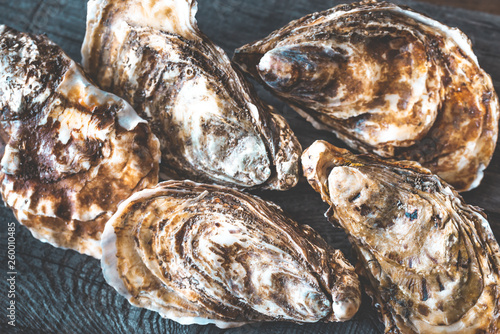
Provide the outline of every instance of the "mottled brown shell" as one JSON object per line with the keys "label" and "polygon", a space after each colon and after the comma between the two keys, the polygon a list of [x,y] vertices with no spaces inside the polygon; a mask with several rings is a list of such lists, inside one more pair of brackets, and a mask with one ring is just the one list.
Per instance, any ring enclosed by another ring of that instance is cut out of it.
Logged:
{"label": "mottled brown shell", "polygon": [[59,247],[69,248],[99,258],[101,254],[100,237],[106,222],[116,209],[119,203],[135,191],[155,185],[158,181],[158,175],[160,154],[158,141],[147,125],[124,100],[99,89],[87,80],[80,67],[74,62],[56,45],[43,36],[21,33],[4,26],[0,26],[0,133],[5,146],[1,164],[1,188],[4,203],[13,210],[18,220],[30,229],[35,237]]}
{"label": "mottled brown shell", "polygon": [[299,225],[285,215],[279,207],[254,196],[221,186],[200,184],[189,181],[168,181],[159,184],[156,188],[144,190],[135,194],[122,204],[107,224],[102,239],[103,254],[102,263],[105,280],[134,305],[159,312],[162,316],[184,324],[215,324],[221,328],[238,326],[251,322],[280,320],[297,322],[342,321],[350,319],[356,312],[360,304],[359,282],[354,270],[339,250],[334,250],[308,225]]}
{"label": "mottled brown shell", "polygon": [[385,157],[417,161],[440,176],[460,191],[472,189],[478,185],[494,151],[498,132],[499,104],[491,79],[480,67],[469,40],[459,29],[449,27],[410,9],[385,2],[367,1],[338,7],[312,14],[292,22],[261,40],[237,49],[233,61],[284,100],[316,127],[332,131],[353,148],[365,153],[370,152]]}
{"label": "mottled brown shell", "polygon": [[88,4],[87,30],[82,50],[84,67],[102,87],[124,98],[134,106],[140,115],[149,121],[161,144],[162,158],[161,170],[165,178],[187,178],[202,181],[213,182],[246,188],[258,186],[282,190],[293,187],[298,179],[301,146],[283,117],[273,112],[272,108],[259,100],[239,73],[232,66],[226,54],[199,31],[194,17],[196,12],[196,0],[127,1],[109,0],[91,0]]}
{"label": "mottled brown shell", "polygon": [[485,215],[477,208],[466,204],[458,193],[448,184],[428,170],[412,162],[385,162],[374,157],[356,155],[323,141],[317,141],[304,152],[302,160],[305,175],[312,186],[331,207],[327,214],[328,218],[346,231],[358,257],[357,271],[367,280],[367,291],[382,314],[387,333],[413,334],[418,333],[499,333],[500,326],[500,250]]}

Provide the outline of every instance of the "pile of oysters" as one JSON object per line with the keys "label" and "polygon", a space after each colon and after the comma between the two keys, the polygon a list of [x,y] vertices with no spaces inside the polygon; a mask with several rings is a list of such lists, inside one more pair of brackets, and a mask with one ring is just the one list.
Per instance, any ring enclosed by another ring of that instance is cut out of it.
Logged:
{"label": "pile of oysters", "polygon": [[[214,324],[223,329],[261,321],[324,322],[350,320],[361,305],[361,283],[380,313],[387,333],[500,333],[500,249],[484,213],[479,208],[466,204],[458,192],[477,188],[492,157],[497,139],[500,107],[490,76],[482,70],[466,35],[406,7],[371,0],[339,6],[295,20],[261,40],[237,48],[233,61],[196,26],[196,0],[89,0],[82,67],[45,36],[19,32],[0,25],[0,187],[4,203],[12,209],[17,219],[42,241],[100,259],[106,281],[135,306],[147,308],[182,324]],[[310,227],[296,222],[276,205],[246,192],[253,189],[285,191],[295,186],[302,175],[330,207],[325,217],[346,232],[358,259],[355,267]],[[318,128],[331,131],[359,155],[319,139],[304,151],[285,118],[257,96],[242,72],[252,77]]]}

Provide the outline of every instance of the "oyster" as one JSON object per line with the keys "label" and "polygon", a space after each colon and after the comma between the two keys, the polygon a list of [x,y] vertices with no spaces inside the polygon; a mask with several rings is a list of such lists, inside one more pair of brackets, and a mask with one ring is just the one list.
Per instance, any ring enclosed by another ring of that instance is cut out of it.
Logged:
{"label": "oyster", "polygon": [[145,121],[138,116],[128,103],[113,95],[100,90],[87,80],[80,67],[47,37],[21,33],[5,26],[0,26],[0,131],[5,150],[1,162],[1,189],[4,203],[13,210],[18,220],[28,228],[36,238],[64,248],[69,248],[99,258],[101,254],[100,239],[105,223],[117,208],[118,203],[135,191],[155,185],[158,181],[158,175],[160,154],[158,141]]}
{"label": "oyster", "polygon": [[156,188],[144,190],[133,195],[119,206],[118,210],[106,225],[102,240],[103,255],[101,264],[106,281],[134,305],[151,309],[182,324],[215,324],[221,328],[239,326],[249,322],[279,320],[299,322],[342,321],[350,319],[356,312],[360,304],[359,282],[354,270],[339,250],[334,250],[308,225],[299,225],[286,216],[276,205],[226,187],[171,180],[159,184]]}
{"label": "oyster", "polygon": [[283,190],[295,186],[298,176],[301,147],[285,120],[257,98],[239,73],[235,71],[223,50],[215,45],[199,31],[195,18],[197,3],[191,0],[127,1],[109,0],[90,0],[88,4],[87,30],[82,50],[84,66],[100,85],[129,101],[141,116],[148,120],[160,141],[162,154],[161,177],[183,178],[220,183],[244,188],[260,186]]}
{"label": "oyster", "polygon": [[316,127],[332,131],[350,146],[364,153],[370,152],[385,157],[417,161],[447,181],[460,191],[472,189],[478,185],[494,151],[498,132],[499,104],[491,79],[480,67],[469,40],[459,29],[449,27],[410,9],[385,2],[367,1],[342,6],[309,15],[292,22],[261,40],[237,49],[233,61],[284,100]]}
{"label": "oyster", "polygon": [[467,205],[455,190],[428,170],[413,162],[385,162],[370,156],[358,156],[322,141],[317,141],[304,152],[302,160],[305,175],[312,186],[331,207],[327,214],[328,218],[342,227],[347,233],[358,255],[360,274],[367,279],[369,292],[382,313],[387,333],[498,333],[500,329],[500,272],[500,253],[499,246],[484,215],[478,208]]}

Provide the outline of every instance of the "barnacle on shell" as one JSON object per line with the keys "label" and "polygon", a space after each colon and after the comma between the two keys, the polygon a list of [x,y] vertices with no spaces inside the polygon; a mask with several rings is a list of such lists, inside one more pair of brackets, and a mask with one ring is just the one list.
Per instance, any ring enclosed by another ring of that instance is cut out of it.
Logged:
{"label": "barnacle on shell", "polygon": [[500,250],[485,215],[477,208],[466,204],[458,193],[444,181],[416,163],[407,161],[385,162],[369,155],[356,155],[323,141],[317,141],[304,152],[302,158],[304,173],[311,185],[331,207],[327,214],[328,218],[346,231],[358,257],[358,272],[367,279],[367,290],[381,310],[387,333],[499,333],[500,326]]}
{"label": "barnacle on shell", "polygon": [[311,14],[292,22],[263,39],[237,49],[233,61],[285,101],[300,114],[308,119],[315,127],[332,131],[350,146],[364,153],[370,152],[385,157],[417,161],[453,185],[459,191],[472,189],[478,185],[493,154],[498,133],[499,103],[491,79],[480,67],[469,40],[460,30],[445,25],[405,7],[379,1],[366,1],[347,5],[341,5],[325,11]]}
{"label": "barnacle on shell", "polygon": [[4,151],[1,162],[1,189],[4,203],[13,210],[18,220],[28,228],[36,238],[64,248],[69,248],[99,258],[101,254],[100,237],[106,222],[116,209],[119,203],[133,192],[157,184],[160,156],[159,143],[144,120],[139,117],[128,103],[118,97],[100,90],[88,80],[79,66],[45,36],[21,33],[5,26],[0,26],[0,130]]}
{"label": "barnacle on shell", "polygon": [[259,186],[283,190],[294,186],[298,179],[301,146],[283,117],[273,112],[272,108],[259,100],[239,73],[232,66],[226,54],[199,31],[195,18],[197,3],[193,0],[173,0],[145,1],[91,0],[88,4],[87,30],[82,50],[84,67],[102,87],[124,98],[136,109],[140,116],[148,120],[160,141],[162,154],[161,172],[165,177],[190,179],[231,185],[243,188]]}
{"label": "barnacle on shell", "polygon": [[231,327],[253,322],[277,320],[298,322],[341,321],[350,319],[356,312],[360,304],[359,282],[353,268],[339,250],[334,250],[308,225],[299,225],[284,214],[279,207],[254,196],[221,186],[200,184],[189,181],[166,181],[153,188],[136,193],[120,205],[119,209],[106,225],[102,240],[102,269],[107,282],[134,305],[157,311],[164,317],[186,324],[215,324],[220,327]]}

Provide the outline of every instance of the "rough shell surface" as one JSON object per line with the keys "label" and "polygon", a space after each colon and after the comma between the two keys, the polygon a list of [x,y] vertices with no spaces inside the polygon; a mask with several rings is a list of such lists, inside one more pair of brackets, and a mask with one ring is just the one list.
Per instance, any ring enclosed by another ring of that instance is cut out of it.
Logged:
{"label": "rough shell surface", "polygon": [[485,215],[477,208],[466,204],[458,193],[444,181],[416,163],[407,161],[388,163],[370,156],[355,155],[323,141],[317,141],[304,152],[302,160],[305,175],[312,186],[331,207],[327,214],[328,218],[346,231],[358,257],[357,271],[365,278],[368,292],[381,313],[388,333],[498,333],[500,329],[500,251]]}
{"label": "rough shell surface", "polygon": [[493,154],[498,134],[499,104],[491,79],[480,67],[469,40],[458,28],[451,28],[406,7],[400,7],[386,2],[366,1],[336,7],[322,12],[311,14],[292,22],[261,40],[244,46],[236,51],[233,61],[293,107],[298,112],[318,128],[332,131],[353,148],[365,153],[369,152],[385,157],[417,161],[440,176],[460,191],[472,189],[478,185]]}
{"label": "rough shell surface", "polygon": [[339,250],[334,250],[308,225],[299,225],[285,215],[279,207],[254,196],[221,186],[200,184],[189,181],[166,181],[153,188],[136,193],[123,203],[107,224],[102,239],[103,254],[102,267],[106,281],[134,305],[159,312],[162,316],[184,324],[214,324],[222,328],[238,326],[252,322],[278,320],[298,322],[341,321],[350,319],[356,312],[360,304],[359,282],[354,270]]}
{"label": "rough shell surface", "polygon": [[102,87],[124,98],[134,106],[140,115],[149,121],[161,144],[162,156],[161,172],[167,178],[184,178],[230,185],[246,188],[259,186],[275,189],[284,190],[294,186],[298,178],[301,147],[285,120],[257,98],[242,77],[232,66],[226,54],[199,31],[195,20],[196,2],[191,0],[129,1],[107,0],[92,0],[88,2],[87,30],[82,50],[84,67]]}
{"label": "rough shell surface", "polygon": [[100,90],[87,80],[80,67],[67,56],[60,48],[45,37],[18,32],[5,26],[0,26],[0,132],[4,150],[1,162],[1,187],[3,199],[6,205],[12,208],[18,220],[30,229],[34,236],[53,245],[72,249],[99,258],[101,254],[100,237],[106,222],[116,209],[119,203],[135,191],[157,184],[160,156],[159,143],[144,120],[139,117],[127,102],[113,95]]}

